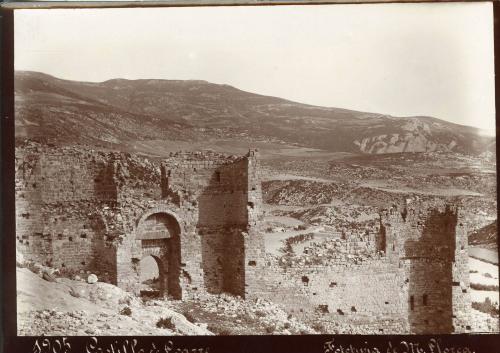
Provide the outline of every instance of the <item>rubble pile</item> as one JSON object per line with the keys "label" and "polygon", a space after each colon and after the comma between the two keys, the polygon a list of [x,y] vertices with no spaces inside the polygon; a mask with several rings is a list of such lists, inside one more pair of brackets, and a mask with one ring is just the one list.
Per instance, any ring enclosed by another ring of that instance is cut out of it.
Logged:
{"label": "rubble pile", "polygon": [[[113,285],[99,282],[90,284],[82,280],[78,281],[56,276],[56,271],[52,271],[55,281],[48,281],[42,277],[44,272],[39,274],[32,272],[26,268],[18,268],[17,275],[18,319],[18,335],[208,335],[212,334],[205,328],[191,323],[182,315],[170,309],[165,305],[150,307],[132,294],[128,293]],[[155,325],[161,318],[169,318],[173,323],[174,329],[159,328]],[[36,292],[36,302],[32,299]]]}
{"label": "rubble pile", "polygon": [[292,334],[319,333],[312,328],[286,312],[283,307],[270,301],[265,299],[245,300],[241,298],[224,294],[216,295],[205,294],[198,297],[195,301],[190,303],[184,302],[166,302],[165,304],[177,311],[182,311],[187,316],[207,326],[207,328],[216,334],[282,334],[287,335]]}

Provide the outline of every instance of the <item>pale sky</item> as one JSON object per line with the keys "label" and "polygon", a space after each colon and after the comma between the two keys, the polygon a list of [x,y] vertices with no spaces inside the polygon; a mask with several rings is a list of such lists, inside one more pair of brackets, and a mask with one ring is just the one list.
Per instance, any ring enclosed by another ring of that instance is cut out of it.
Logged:
{"label": "pale sky", "polygon": [[315,105],[344,108],[400,116],[427,115],[461,124],[488,129],[495,129],[493,31],[492,3],[421,3],[415,4],[338,5],[293,6],[96,9],[17,10],[15,14],[15,69],[39,71],[64,79],[96,82],[114,78],[194,79],[231,85],[243,90]]}

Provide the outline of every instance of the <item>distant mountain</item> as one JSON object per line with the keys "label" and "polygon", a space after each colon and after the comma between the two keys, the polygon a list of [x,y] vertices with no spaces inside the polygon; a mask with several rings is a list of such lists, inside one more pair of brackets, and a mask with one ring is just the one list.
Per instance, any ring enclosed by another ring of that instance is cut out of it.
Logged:
{"label": "distant mountain", "polygon": [[214,84],[204,81],[188,81],[147,79],[135,80],[116,79],[95,83],[61,80],[45,74],[33,72],[16,72],[15,80],[16,110],[16,135],[21,138],[31,138],[59,144],[78,143],[110,146],[148,140],[199,141],[208,137],[281,141],[285,143],[334,151],[373,153],[418,152],[439,150],[478,154],[491,150],[495,139],[491,137],[482,137],[478,129],[451,123],[430,117],[399,117],[308,105],[273,97],[249,93],[227,85]]}

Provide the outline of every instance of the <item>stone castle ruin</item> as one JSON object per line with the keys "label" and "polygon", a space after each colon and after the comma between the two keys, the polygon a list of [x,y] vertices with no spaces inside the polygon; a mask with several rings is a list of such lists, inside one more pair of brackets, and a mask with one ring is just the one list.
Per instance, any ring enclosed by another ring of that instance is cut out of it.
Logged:
{"label": "stone castle ruin", "polygon": [[17,156],[16,204],[18,249],[26,257],[58,268],[106,273],[109,281],[126,290],[137,291],[139,287],[139,261],[150,254],[158,263],[161,291],[178,299],[188,298],[195,292],[205,290],[211,293],[225,292],[244,297],[251,295],[258,267],[263,259],[263,237],[258,227],[262,217],[260,185],[258,175],[258,160],[254,151],[240,158],[222,156],[214,153],[203,154],[199,153],[175,154],[159,163],[159,168],[149,161],[118,153],[98,153],[66,148],[54,150],[34,151],[26,150]]}
{"label": "stone castle ruin", "polygon": [[458,210],[450,207],[390,209],[381,213],[380,227],[375,234],[337,238],[324,245],[328,259],[286,262],[266,255],[264,246],[263,211],[258,151],[250,150],[246,156],[238,157],[208,152],[172,153],[168,158],[155,160],[117,152],[101,152],[73,147],[60,148],[30,144],[16,149],[16,224],[17,250],[27,259],[69,272],[90,271],[97,274],[100,279],[140,295],[140,260],[151,255],[159,266],[159,292],[174,299],[191,300],[204,293],[227,293],[247,299],[268,298],[285,307],[292,315],[323,324],[331,333],[444,333],[468,331],[470,307],[466,229]]}
{"label": "stone castle ruin", "polygon": [[469,280],[467,238],[464,224],[459,222],[460,215],[457,209],[445,206],[422,211],[407,207],[401,211],[394,207],[381,213],[379,232],[344,235],[325,242],[312,255],[286,261],[282,258],[268,262],[265,275],[266,287],[259,295],[286,305],[294,315],[305,318],[310,317],[310,313],[315,313],[314,320],[322,324],[327,332],[364,334],[413,333],[440,333],[467,332],[471,330],[469,312],[471,304],[469,289]]}

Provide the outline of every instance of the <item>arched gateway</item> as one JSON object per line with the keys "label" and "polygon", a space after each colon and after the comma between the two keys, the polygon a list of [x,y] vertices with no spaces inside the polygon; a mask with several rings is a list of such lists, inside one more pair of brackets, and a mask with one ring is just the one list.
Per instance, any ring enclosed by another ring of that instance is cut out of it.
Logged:
{"label": "arched gateway", "polygon": [[158,287],[161,295],[168,295],[176,299],[181,299],[180,276],[180,237],[181,231],[179,223],[173,214],[164,211],[147,213],[139,220],[136,239],[140,243],[141,259],[151,255],[155,259],[158,266]]}

